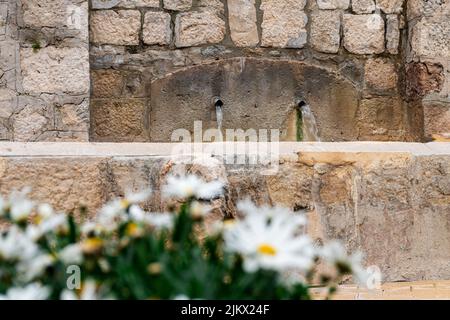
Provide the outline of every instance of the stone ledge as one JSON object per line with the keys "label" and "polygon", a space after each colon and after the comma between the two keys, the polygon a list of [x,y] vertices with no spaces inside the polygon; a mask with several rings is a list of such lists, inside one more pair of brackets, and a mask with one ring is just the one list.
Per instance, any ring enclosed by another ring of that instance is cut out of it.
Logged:
{"label": "stone ledge", "polygon": [[[197,174],[208,180],[221,179],[226,186],[226,196],[214,201],[214,212],[208,218],[210,222],[223,218],[223,214],[236,215],[236,201],[248,198],[259,204],[278,204],[295,210],[306,209],[310,218],[309,233],[318,241],[341,239],[350,251],[361,250],[366,253],[366,266],[375,265],[381,269],[384,281],[408,281],[442,279],[450,279],[450,252],[444,248],[450,248],[450,143],[413,144],[405,143],[280,143],[280,161],[276,171],[269,176],[262,165],[225,164],[212,157],[198,158],[187,166],[172,155],[172,148],[190,147],[182,144],[102,143],[0,143],[0,194],[9,194],[13,189],[32,188],[31,196],[35,201],[51,203],[56,209],[77,214],[81,205],[87,206],[89,216],[95,215],[104,203],[117,196],[123,196],[127,190],[139,190],[151,186],[155,196],[143,206],[150,211],[167,211],[167,203],[161,200],[161,188],[170,174],[187,173]],[[207,143],[204,147],[215,146]],[[229,143],[228,147],[238,145]]]}
{"label": "stone ledge", "polygon": [[[35,142],[31,143],[13,142],[0,142],[0,157],[40,157],[44,156],[57,157],[98,157],[121,156],[126,157],[149,156],[168,156],[173,155],[172,149],[176,148],[192,148],[192,150],[201,150],[202,144],[158,143],[95,143],[73,142]],[[292,155],[300,153],[318,153],[381,154],[396,154],[401,153],[410,154],[415,156],[424,155],[450,155],[450,143],[439,143],[435,142],[422,144],[423,143],[379,142],[350,142],[332,143],[322,142],[318,143],[308,142],[281,142],[279,145],[280,155]],[[226,143],[222,144],[210,143],[202,145],[206,148],[211,148],[211,146],[222,147],[233,145],[238,149],[243,144],[237,143]],[[250,144],[257,148],[259,144]]]}

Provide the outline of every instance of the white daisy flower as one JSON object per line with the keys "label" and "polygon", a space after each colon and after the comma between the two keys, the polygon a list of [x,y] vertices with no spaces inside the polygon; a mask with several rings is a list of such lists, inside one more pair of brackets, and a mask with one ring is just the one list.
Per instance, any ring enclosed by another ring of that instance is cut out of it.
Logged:
{"label": "white daisy flower", "polygon": [[319,255],[323,259],[330,264],[335,266],[339,270],[347,270],[351,272],[358,283],[362,285],[366,285],[368,274],[362,266],[363,255],[361,252],[357,252],[349,256],[343,244],[337,241],[334,241],[327,244],[320,250]]}
{"label": "white daisy flower", "polygon": [[61,261],[67,265],[72,264],[81,264],[83,260],[83,255],[81,246],[78,244],[73,244],[67,246],[59,252],[59,257]]}
{"label": "white daisy flower", "polygon": [[50,255],[46,254],[42,254],[28,260],[22,261],[18,266],[18,270],[24,277],[25,281],[29,281],[37,277],[41,276],[46,269],[53,264],[54,258]]}
{"label": "white daisy flower", "polygon": [[14,261],[19,261],[28,260],[36,256],[39,252],[38,246],[16,226],[11,226],[7,233],[0,235],[0,260],[2,259]]}
{"label": "white daisy flower", "polygon": [[195,201],[191,204],[190,209],[191,216],[195,219],[201,219],[208,215],[211,211],[212,210],[211,206],[203,204],[197,201]]}
{"label": "white daisy flower", "polygon": [[37,211],[39,215],[42,219],[46,219],[51,217],[54,213],[54,211],[51,205],[47,204],[40,204],[38,207]]}
{"label": "white daisy flower", "polygon": [[313,265],[315,255],[315,251],[312,240],[308,236],[299,234],[301,229],[304,225],[304,219],[300,218],[293,213],[287,214],[285,209],[278,208],[280,214],[276,214],[276,209],[271,210],[270,214],[250,213],[245,216],[243,220],[239,220],[232,226],[224,230],[225,247],[228,251],[240,254],[244,259],[244,267],[246,271],[253,272],[259,269],[268,269],[281,271],[289,269],[297,269],[303,271],[308,271]]}
{"label": "white daisy flower", "polygon": [[134,193],[130,191],[126,192],[124,200],[130,204],[138,204],[143,202],[147,200],[151,196],[152,192],[153,191],[149,188],[147,189],[145,189],[137,193]]}
{"label": "white daisy flower", "polygon": [[32,212],[35,204],[27,198],[28,193],[30,192],[30,188],[25,188],[21,191],[13,191],[10,196],[9,201],[10,213],[11,219],[15,222],[21,222],[26,221]]}
{"label": "white daisy flower", "polygon": [[151,213],[147,215],[146,214],[145,220],[144,222],[149,225],[157,229],[157,230],[166,229],[170,229],[173,227],[174,223],[174,217],[172,214],[166,213]]}
{"label": "white daisy flower", "polygon": [[0,295],[0,300],[47,300],[50,295],[50,288],[44,287],[38,283],[32,283],[23,288],[19,287],[14,287],[9,289],[5,295]]}
{"label": "white daisy flower", "polygon": [[184,199],[194,197],[198,199],[209,200],[214,198],[222,194],[224,185],[219,181],[205,182],[196,175],[189,175],[184,177],[169,176],[167,180],[167,184],[163,187],[162,191],[164,196],[169,197],[174,197]]}

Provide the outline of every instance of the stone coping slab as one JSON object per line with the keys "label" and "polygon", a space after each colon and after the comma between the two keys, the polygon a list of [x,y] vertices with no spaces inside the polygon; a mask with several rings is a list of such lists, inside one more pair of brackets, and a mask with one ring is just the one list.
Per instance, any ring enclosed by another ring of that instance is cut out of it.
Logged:
{"label": "stone coping slab", "polygon": [[[192,150],[192,154],[205,152],[213,148],[217,150],[233,150],[236,154],[243,150],[244,143],[219,143],[191,144],[169,143],[108,143],[36,142],[29,143],[11,142],[0,142],[0,157],[32,157],[36,156],[43,157],[47,156],[54,157],[76,157],[80,156],[91,157],[119,156],[128,157],[151,156],[164,156],[177,155],[177,150]],[[416,156],[437,155],[450,155],[450,143],[440,143],[436,142],[423,144],[419,143],[377,142],[351,142],[329,143],[316,142],[312,143],[292,142],[280,142],[278,151],[280,155],[292,155],[304,153],[314,153],[383,154],[402,153]],[[266,143],[246,143],[251,148],[265,147]]]}

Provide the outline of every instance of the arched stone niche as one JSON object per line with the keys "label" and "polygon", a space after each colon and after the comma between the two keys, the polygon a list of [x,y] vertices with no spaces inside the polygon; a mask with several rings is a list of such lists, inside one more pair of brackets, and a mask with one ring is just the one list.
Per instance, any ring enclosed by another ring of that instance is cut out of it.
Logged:
{"label": "arched stone niche", "polygon": [[293,141],[297,140],[296,127],[298,123],[296,103],[301,99],[309,105],[316,118],[321,141],[348,141],[357,139],[357,127],[355,122],[358,106],[358,92],[351,82],[340,76],[323,68],[296,61],[285,61],[249,58],[233,58],[183,69],[152,82],[150,92],[149,128],[150,140],[154,142],[170,142],[173,131],[177,129],[186,129],[193,133],[195,121],[202,121],[203,130],[217,127],[213,97],[220,97],[223,103],[223,129],[281,129],[283,133],[282,140]]}

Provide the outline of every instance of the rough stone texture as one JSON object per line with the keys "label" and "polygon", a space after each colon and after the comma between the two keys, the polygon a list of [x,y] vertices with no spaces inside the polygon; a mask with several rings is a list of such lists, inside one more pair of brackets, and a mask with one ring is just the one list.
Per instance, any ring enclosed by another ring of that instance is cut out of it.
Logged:
{"label": "rough stone texture", "polygon": [[177,11],[184,11],[189,10],[192,6],[192,0],[165,0],[163,1],[164,7],[165,9]]}
{"label": "rough stone texture", "polygon": [[101,10],[99,11],[92,11],[90,19],[90,30],[91,42],[95,43],[104,44],[127,45],[139,45],[139,33],[141,25],[141,15],[139,11],[133,10]]}
{"label": "rough stone texture", "polygon": [[429,63],[411,63],[406,66],[407,83],[406,88],[407,96],[413,98],[423,97],[430,93],[437,92],[441,92],[445,79],[443,66],[441,64]]}
{"label": "rough stone texture", "polygon": [[349,52],[357,54],[378,54],[383,52],[385,48],[385,41],[384,37],[385,33],[385,28],[384,21],[381,16],[377,14],[365,15],[357,15],[345,14],[343,18],[344,36],[344,46]]}
{"label": "rough stone texture", "polygon": [[403,9],[403,6],[404,0],[376,0],[376,2],[377,8],[381,9],[384,13],[388,14],[397,13],[401,13]]}
{"label": "rough stone texture", "polygon": [[442,18],[441,20],[435,21],[431,21],[427,19],[424,19],[412,27],[411,34],[411,41],[412,55],[427,58],[439,58],[437,57],[448,59],[450,58],[450,37],[448,36],[450,32],[450,23],[448,19]]}
{"label": "rough stone texture", "polygon": [[[11,161],[4,158],[0,159],[0,190],[2,194],[7,194],[14,189],[21,189],[28,186],[32,186],[32,190],[30,196],[38,201],[47,202],[68,213],[73,212],[79,215],[79,208],[83,205],[87,205],[91,216],[105,201],[105,188],[106,178],[103,163],[106,162],[102,159],[86,159],[75,157],[76,158],[44,159],[24,158]],[[16,175],[15,172],[21,172],[20,176]]]}
{"label": "rough stone texture", "polygon": [[89,78],[85,76],[89,74],[88,51],[86,48],[59,48],[51,46],[36,51],[30,48],[25,48],[21,50],[21,65],[23,81],[23,87],[26,93],[38,94],[42,93],[50,93],[87,94],[89,91]]}
{"label": "rough stone texture", "polygon": [[91,133],[93,138],[97,141],[110,141],[114,138],[114,141],[146,141],[145,125],[146,117],[145,99],[96,99],[91,102]]}
{"label": "rough stone texture", "polygon": [[423,105],[424,109],[424,125],[425,137],[428,139],[434,139],[438,136],[442,136],[448,138],[450,137],[450,102],[441,101],[425,100]]}
{"label": "rough stone texture", "polygon": [[184,129],[193,132],[194,121],[202,121],[203,129],[216,128],[215,109],[211,102],[212,97],[219,95],[224,104],[223,128],[232,129],[286,129],[286,120],[295,109],[297,99],[304,99],[310,106],[316,116],[321,138],[325,141],[339,141],[354,140],[356,136],[354,121],[357,107],[357,91],[349,81],[320,67],[292,61],[279,61],[267,59],[237,58],[202,65],[178,71],[164,78],[154,81],[151,85],[151,111],[149,117],[150,140],[154,142],[170,142],[173,130]]}
{"label": "rough stone texture", "polygon": [[[450,210],[450,157],[448,144],[389,144],[298,145],[292,144],[281,152],[280,167],[276,175],[264,176],[257,167],[223,165],[219,162],[208,162],[211,166],[199,163],[184,167],[177,162],[167,146],[124,144],[119,150],[113,145],[71,144],[15,145],[0,145],[0,191],[5,194],[13,188],[32,186],[35,200],[52,202],[57,209],[76,210],[80,203],[88,206],[90,215],[94,215],[103,203],[115,196],[122,196],[127,189],[138,190],[151,185],[155,191],[155,199],[145,205],[150,210],[159,210],[166,205],[160,201],[160,188],[169,172],[192,172],[209,179],[220,178],[227,185],[227,202],[218,200],[219,213],[234,207],[237,200],[249,196],[260,204],[280,204],[297,210],[305,208],[318,218],[308,228],[318,243],[337,238],[343,240],[350,252],[361,250],[366,254],[364,264],[380,266],[383,274],[383,281],[407,281],[450,278],[449,263],[450,232],[448,223]],[[216,213],[215,219],[220,219],[221,215]]]}
{"label": "rough stone texture", "polygon": [[[0,5],[0,108],[0,140],[29,141],[53,140],[66,141],[88,141],[89,105],[89,88],[88,1],[84,0],[49,1],[35,0],[1,0]],[[85,115],[75,120],[74,115],[66,112],[69,105],[80,114]],[[59,113],[58,107],[65,112]]]}
{"label": "rough stone texture", "polygon": [[317,0],[318,7],[321,9],[327,10],[342,9],[348,9],[350,4],[350,0]]}
{"label": "rough stone texture", "polygon": [[367,60],[365,67],[365,84],[366,88],[368,88],[381,91],[392,90],[397,87],[398,79],[397,71],[395,65],[391,62],[387,60],[380,58],[375,59],[371,59]]}
{"label": "rough stone texture", "polygon": [[171,18],[170,14],[162,12],[147,12],[145,15],[143,29],[143,39],[144,43],[150,45],[157,44],[162,45],[166,45],[170,44],[172,36],[171,23]]}
{"label": "rough stone texture", "polygon": [[369,14],[374,12],[376,8],[375,4],[375,0],[352,0],[352,11],[358,14]]}
{"label": "rough stone texture", "polygon": [[201,12],[190,12],[177,15],[175,25],[175,43],[177,47],[188,47],[211,43],[212,44],[221,42],[224,38],[225,34],[225,23],[214,11],[203,11]]}
{"label": "rough stone texture", "polygon": [[341,16],[341,11],[328,11],[319,11],[313,12],[311,16],[310,39],[310,43],[313,48],[318,51],[328,53],[338,53],[340,46],[340,38]]}
{"label": "rough stone texture", "polygon": [[143,7],[158,8],[159,6],[159,0],[91,0],[93,10],[94,9],[108,9],[116,7],[130,8]]}
{"label": "rough stone texture", "polygon": [[308,17],[303,10],[307,1],[303,0],[282,0],[278,1],[262,0],[261,8],[264,12],[262,26],[262,39],[261,46],[266,47],[295,48],[301,48],[307,43],[307,35],[306,26],[308,21]]}
{"label": "rough stone texture", "polygon": [[358,120],[359,140],[368,140],[369,136],[370,140],[387,141],[392,140],[394,136],[400,141],[404,135],[402,132],[403,128],[403,116],[404,112],[403,103],[399,98],[385,97],[376,97],[378,98],[365,99],[360,102],[358,113]]}
{"label": "rough stone texture", "polygon": [[399,19],[397,15],[387,15],[386,20],[386,25],[387,23],[386,30],[386,49],[388,53],[393,54],[399,54],[400,34],[399,23]]}
{"label": "rough stone texture", "polygon": [[256,46],[259,42],[259,37],[256,22],[257,22],[255,2],[254,0],[228,0],[228,11],[231,37],[235,45],[240,47],[251,46]]}

